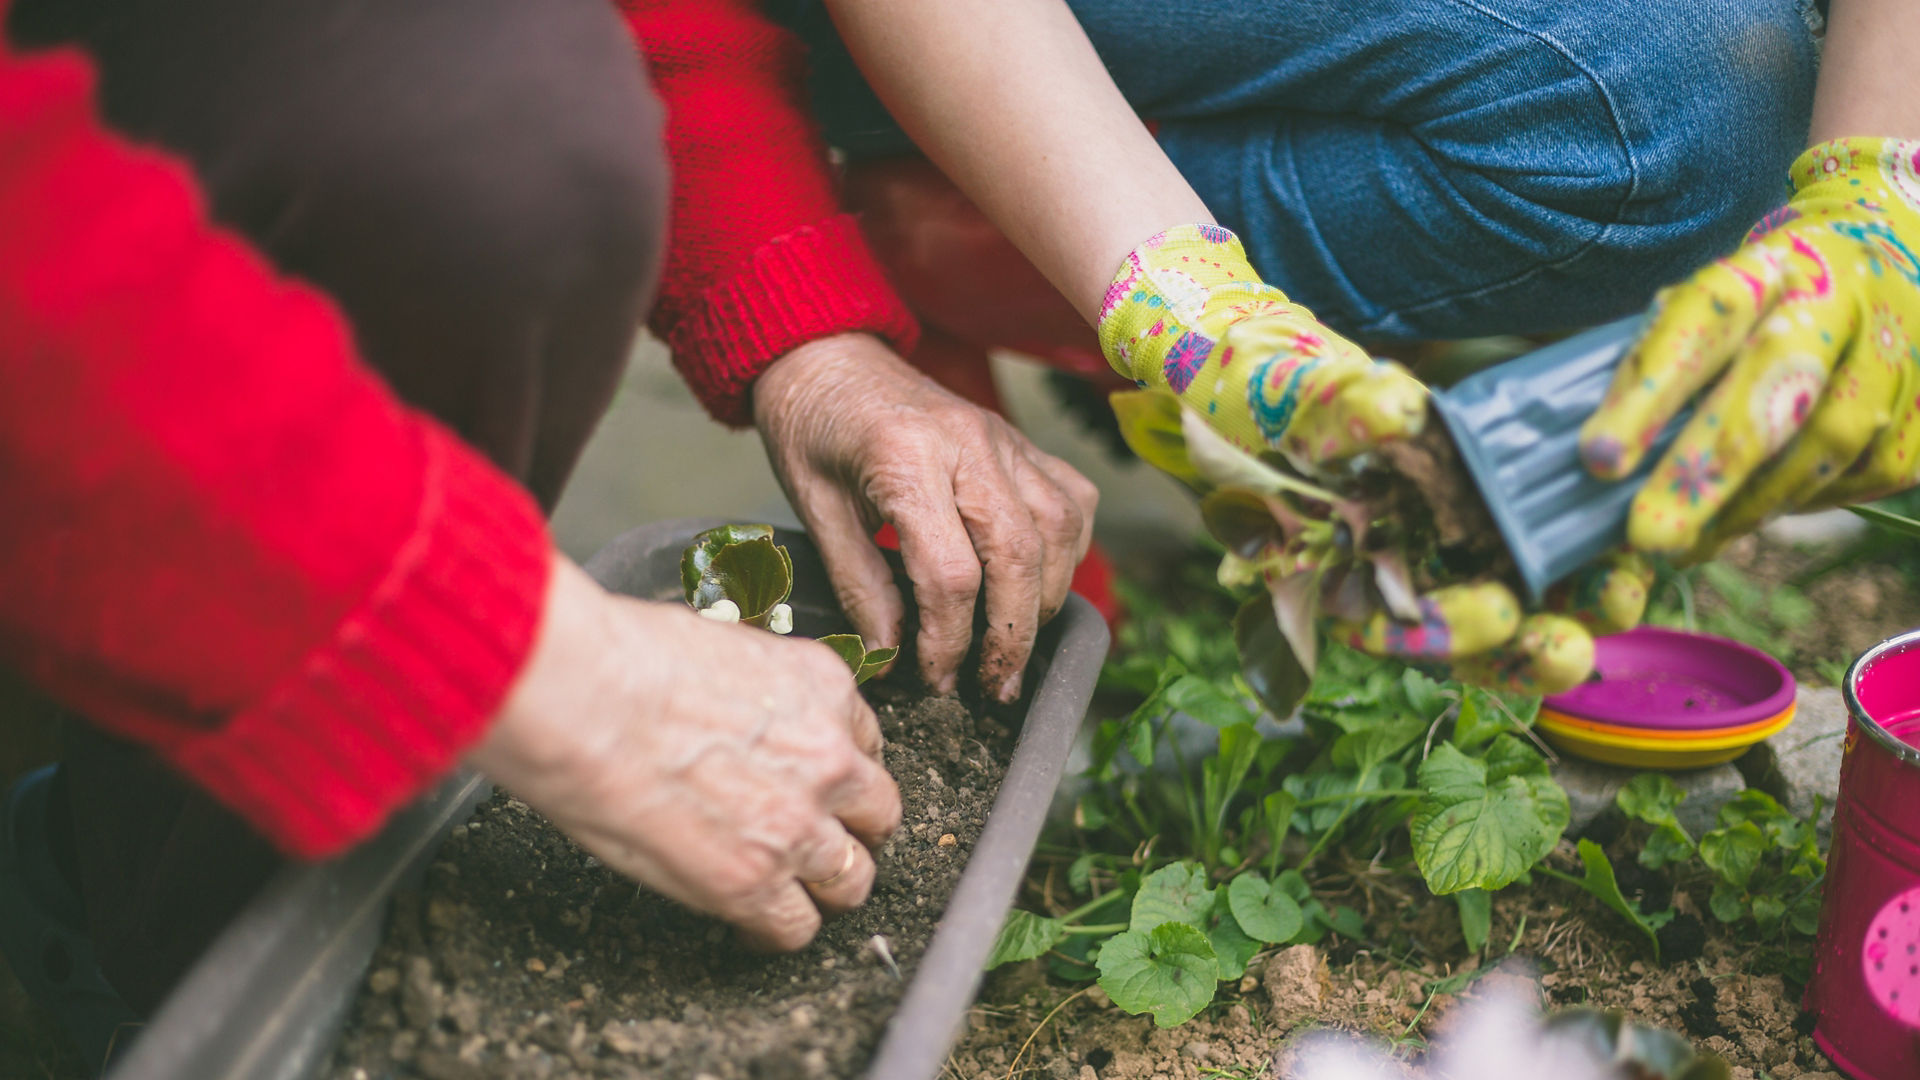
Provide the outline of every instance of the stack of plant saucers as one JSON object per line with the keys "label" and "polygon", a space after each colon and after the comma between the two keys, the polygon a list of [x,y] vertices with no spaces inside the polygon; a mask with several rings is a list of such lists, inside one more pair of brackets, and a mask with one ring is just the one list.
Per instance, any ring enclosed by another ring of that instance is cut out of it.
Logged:
{"label": "stack of plant saucers", "polygon": [[1778,660],[1757,649],[1725,638],[1673,629],[1645,627],[1596,641],[1596,678],[1574,690],[1544,699],[1536,727],[1556,747],[1571,755],[1605,763],[1646,769],[1693,770],[1735,759],[1749,747],[1782,731],[1794,719],[1796,680]]}

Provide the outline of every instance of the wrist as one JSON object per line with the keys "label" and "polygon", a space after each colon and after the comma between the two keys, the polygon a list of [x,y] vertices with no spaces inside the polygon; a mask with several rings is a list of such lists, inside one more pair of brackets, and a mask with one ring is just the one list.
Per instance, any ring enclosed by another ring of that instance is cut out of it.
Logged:
{"label": "wrist", "polygon": [[612,617],[613,598],[567,558],[555,554],[534,647],[481,742],[468,754],[469,763],[507,788],[519,789],[542,777],[565,774],[606,750],[590,744],[598,728],[576,722],[603,705],[607,694],[623,693],[621,685],[649,679],[653,649],[632,641],[633,631],[628,621]]}
{"label": "wrist", "polygon": [[1165,385],[1182,394],[1228,324],[1251,313],[1247,305],[1282,306],[1287,299],[1280,290],[1263,282],[1248,261],[1237,235],[1211,223],[1177,226],[1146,240],[1126,256],[1102,303],[1097,331],[1103,352],[1117,372],[1143,385]]}

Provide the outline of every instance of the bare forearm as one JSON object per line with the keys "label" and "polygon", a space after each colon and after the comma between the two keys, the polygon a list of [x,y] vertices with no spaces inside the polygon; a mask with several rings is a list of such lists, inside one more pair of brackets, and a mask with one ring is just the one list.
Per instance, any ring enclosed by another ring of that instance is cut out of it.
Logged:
{"label": "bare forearm", "polygon": [[1920,4],[1910,0],[1833,0],[1825,53],[1816,93],[1811,133],[1814,143],[1845,136],[1878,136],[1920,138],[1920,66],[1913,62],[1915,50],[1920,48]]}
{"label": "bare forearm", "polygon": [[1061,0],[1001,0],[992,4],[934,0],[827,0],[842,36],[879,95],[916,142],[953,179],[1091,322],[1109,282],[1125,254],[1145,238],[1174,225],[1213,220],[1205,207],[1123,98],[1069,9]]}

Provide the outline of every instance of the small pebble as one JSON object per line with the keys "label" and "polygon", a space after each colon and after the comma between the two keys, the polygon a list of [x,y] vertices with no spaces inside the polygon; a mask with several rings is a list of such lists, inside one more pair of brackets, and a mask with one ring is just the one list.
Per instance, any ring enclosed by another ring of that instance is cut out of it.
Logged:
{"label": "small pebble", "polygon": [[525,963],[525,969],[529,972],[539,974],[547,971],[546,963],[537,957],[529,957]]}
{"label": "small pebble", "polygon": [[957,845],[957,837],[952,833],[945,833],[940,836],[937,842],[937,846],[941,848],[948,848]]}

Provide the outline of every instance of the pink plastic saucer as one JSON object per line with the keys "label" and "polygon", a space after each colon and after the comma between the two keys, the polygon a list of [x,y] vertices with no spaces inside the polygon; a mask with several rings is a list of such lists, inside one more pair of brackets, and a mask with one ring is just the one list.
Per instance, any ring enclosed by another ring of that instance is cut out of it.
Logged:
{"label": "pink plastic saucer", "polygon": [[1596,680],[1545,700],[1545,706],[1571,717],[1612,725],[1670,731],[1735,728],[1755,724],[1780,714],[1795,702],[1796,683],[1790,672],[1770,655],[1749,646],[1716,636],[1658,627],[1645,627],[1596,640]]}

